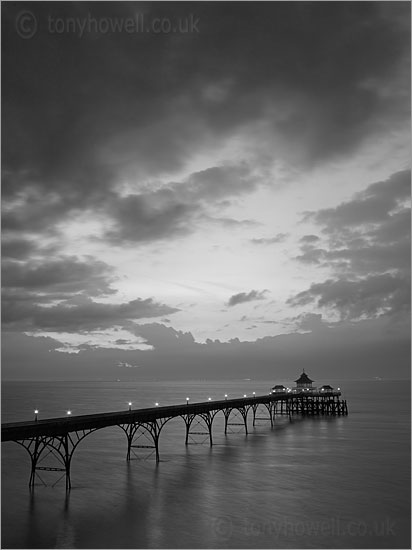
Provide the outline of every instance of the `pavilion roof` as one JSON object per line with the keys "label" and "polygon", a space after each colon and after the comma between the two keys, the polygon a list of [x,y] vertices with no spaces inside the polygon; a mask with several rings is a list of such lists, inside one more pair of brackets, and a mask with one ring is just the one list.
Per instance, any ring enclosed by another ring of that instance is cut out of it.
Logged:
{"label": "pavilion roof", "polygon": [[299,379],[295,380],[296,383],[311,383],[314,381],[310,379],[307,374],[303,371]]}

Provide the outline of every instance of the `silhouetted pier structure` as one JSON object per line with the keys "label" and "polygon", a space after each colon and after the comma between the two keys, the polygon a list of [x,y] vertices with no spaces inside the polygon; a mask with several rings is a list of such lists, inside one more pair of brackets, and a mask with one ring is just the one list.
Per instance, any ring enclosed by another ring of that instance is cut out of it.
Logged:
{"label": "silhouetted pier structure", "polygon": [[[262,405],[266,420],[270,421],[271,428],[277,415],[287,415],[291,420],[293,415],[310,416],[321,415],[332,416],[348,414],[346,399],[342,401],[340,391],[302,391],[294,389],[283,392],[257,396],[203,402],[179,405],[166,406],[106,413],[84,415],[2,424],[2,442],[13,441],[21,445],[28,451],[31,460],[30,487],[34,486],[36,474],[40,471],[55,471],[66,477],[66,490],[71,489],[71,463],[75,449],[86,436],[98,430],[112,426],[119,426],[124,432],[127,439],[127,448],[126,459],[130,461],[132,450],[136,448],[149,448],[154,451],[157,464],[159,460],[159,440],[161,432],[166,423],[177,416],[182,418],[186,428],[185,443],[188,444],[191,435],[200,434],[207,436],[213,446],[212,424],[217,414],[222,412],[224,416],[224,432],[227,433],[228,426],[240,425],[248,435],[248,415],[252,410],[253,424],[262,417],[257,416],[258,407]],[[42,465],[42,460],[51,454],[58,462],[56,467]],[[146,445],[140,444],[140,437],[144,434],[150,444]],[[202,433],[194,429],[200,421],[204,427]],[[238,418],[241,422],[234,422]]]}

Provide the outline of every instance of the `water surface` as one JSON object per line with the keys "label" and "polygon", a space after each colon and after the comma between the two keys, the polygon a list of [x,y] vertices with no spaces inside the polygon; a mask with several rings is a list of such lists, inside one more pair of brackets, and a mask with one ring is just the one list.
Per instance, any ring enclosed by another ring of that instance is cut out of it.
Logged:
{"label": "water surface", "polygon": [[[33,492],[28,489],[30,466],[28,453],[16,443],[2,443],[2,548],[410,548],[410,382],[389,381],[333,382],[342,386],[350,409],[348,417],[295,419],[291,424],[286,418],[278,418],[272,430],[267,420],[259,420],[253,429],[250,412],[248,437],[241,426],[233,426],[226,437],[223,432],[223,413],[218,414],[213,425],[214,446],[210,448],[207,440],[201,445],[202,436],[193,436],[198,443],[184,446],[185,429],[183,419],[172,419],[163,429],[160,440],[160,465],[156,465],[150,449],[137,451],[137,457],[129,463],[125,460],[127,447],[124,433],[117,427],[100,430],[86,437],[75,452],[72,464],[72,491],[66,496],[63,480],[52,487],[58,478],[55,473],[43,473],[44,487],[39,479]],[[32,419],[34,409],[39,408],[41,418],[61,416],[70,408],[74,415],[127,409],[129,400],[136,407],[184,403],[187,395],[193,401],[205,401],[209,396],[220,400],[226,392],[231,397],[267,393],[274,381],[235,380],[231,381],[137,382],[4,382],[2,386],[2,422]]]}

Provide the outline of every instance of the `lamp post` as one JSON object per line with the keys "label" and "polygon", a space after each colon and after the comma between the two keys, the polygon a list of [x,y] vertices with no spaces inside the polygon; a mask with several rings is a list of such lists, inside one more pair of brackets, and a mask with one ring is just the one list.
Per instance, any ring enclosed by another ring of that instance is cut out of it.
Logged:
{"label": "lamp post", "polygon": [[67,413],[68,417],[69,416],[72,414],[70,410],[68,410]]}
{"label": "lamp post", "polygon": [[253,392],[253,397],[255,397],[255,392]]}
{"label": "lamp post", "polygon": [[38,409],[35,409],[34,411],[35,417],[34,419],[37,423],[38,417],[38,413],[39,413]]}
{"label": "lamp post", "polygon": [[129,411],[133,410],[132,409],[132,402],[130,402],[128,403],[129,407]]}
{"label": "lamp post", "polygon": [[186,403],[188,406],[189,402],[189,397],[186,397]]}
{"label": "lamp post", "polygon": [[228,395],[226,393],[225,396],[225,400],[227,400]]}
{"label": "lamp post", "polygon": [[159,404],[157,401],[155,404],[156,407],[160,405]]}
{"label": "lamp post", "polygon": [[208,401],[211,401],[211,397],[210,398],[209,396]]}

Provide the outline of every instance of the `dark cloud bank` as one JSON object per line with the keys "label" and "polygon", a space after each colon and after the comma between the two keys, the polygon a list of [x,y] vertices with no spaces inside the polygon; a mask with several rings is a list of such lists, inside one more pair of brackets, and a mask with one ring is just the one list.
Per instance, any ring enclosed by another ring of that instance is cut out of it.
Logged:
{"label": "dark cloud bank", "polygon": [[[320,3],[297,2],[255,3],[150,3],[79,3],[3,4],[3,138],[3,231],[13,231],[15,237],[24,238],[27,231],[41,235],[54,233],[56,224],[88,210],[111,223],[102,238],[117,244],[152,241],[193,231],[200,216],[211,214],[215,201],[254,189],[259,180],[245,161],[233,166],[215,166],[155,191],[143,188],[142,182],[176,172],[202,148],[212,149],[225,138],[249,128],[255,159],[263,168],[268,159],[286,162],[296,171],[353,153],[364,141],[398,127],[409,117],[409,4],[400,2]],[[200,21],[201,33],[169,34],[85,33],[81,39],[74,33],[50,33],[47,29],[48,18],[130,17],[143,10],[148,17],[175,17],[195,12]],[[32,40],[22,40],[15,31],[15,16],[26,8],[34,13],[40,25]],[[119,184],[127,179],[137,183],[127,198],[119,194]]]}

